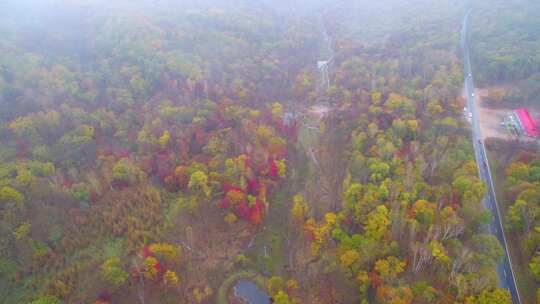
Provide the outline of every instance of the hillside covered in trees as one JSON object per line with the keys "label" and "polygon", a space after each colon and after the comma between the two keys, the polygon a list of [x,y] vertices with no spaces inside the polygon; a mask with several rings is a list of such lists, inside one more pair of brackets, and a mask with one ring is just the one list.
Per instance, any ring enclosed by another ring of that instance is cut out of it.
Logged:
{"label": "hillside covered in trees", "polygon": [[[504,255],[499,241],[485,230],[491,216],[481,202],[487,187],[479,180],[468,126],[461,114],[463,74],[459,50],[459,30],[468,6],[458,1],[386,0],[376,4],[314,1],[305,6],[293,1],[216,2],[210,1],[8,1],[0,5],[0,294],[1,303],[242,303],[232,286],[240,279],[250,279],[276,303],[512,303],[508,291],[499,287],[496,266]],[[531,225],[516,220],[516,229],[531,229]],[[534,171],[523,178],[536,179]]]}

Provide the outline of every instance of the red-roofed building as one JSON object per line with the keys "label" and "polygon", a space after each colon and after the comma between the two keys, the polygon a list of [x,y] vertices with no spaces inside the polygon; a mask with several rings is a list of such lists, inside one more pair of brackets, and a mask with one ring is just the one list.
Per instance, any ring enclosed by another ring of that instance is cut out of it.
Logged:
{"label": "red-roofed building", "polygon": [[514,111],[514,114],[519,126],[520,131],[526,136],[533,137],[540,137],[540,131],[538,127],[539,121],[534,120],[530,114],[530,112],[525,108],[519,108]]}

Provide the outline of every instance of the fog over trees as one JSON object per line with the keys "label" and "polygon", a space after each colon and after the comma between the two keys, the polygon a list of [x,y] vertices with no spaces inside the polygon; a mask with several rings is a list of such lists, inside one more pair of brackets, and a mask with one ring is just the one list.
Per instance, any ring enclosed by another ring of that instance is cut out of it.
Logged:
{"label": "fog over trees", "polygon": [[[42,0],[4,1],[0,2],[0,299],[0,303],[247,303],[249,299],[236,296],[235,285],[241,278],[255,284],[274,303],[512,303],[509,291],[500,287],[496,267],[505,255],[499,240],[486,229],[492,214],[482,203],[487,187],[479,178],[468,124],[463,116],[463,66],[459,41],[462,22],[471,4],[460,0],[304,1]],[[535,242],[538,232],[538,156],[522,156],[507,167],[503,191],[511,193],[508,228],[530,236],[531,274],[540,278],[540,261]],[[472,55],[477,63],[501,59],[480,43]],[[496,64],[480,71],[483,82],[503,81],[489,69],[507,69]],[[539,72],[518,67],[510,73],[526,80]],[[488,28],[474,30],[472,37],[482,37]]]}

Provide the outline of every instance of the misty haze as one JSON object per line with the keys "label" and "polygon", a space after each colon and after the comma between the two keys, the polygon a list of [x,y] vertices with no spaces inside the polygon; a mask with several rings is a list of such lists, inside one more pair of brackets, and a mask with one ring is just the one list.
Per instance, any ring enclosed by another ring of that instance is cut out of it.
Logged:
{"label": "misty haze", "polygon": [[540,304],[540,1],[523,0],[0,0],[0,304],[331,304]]}

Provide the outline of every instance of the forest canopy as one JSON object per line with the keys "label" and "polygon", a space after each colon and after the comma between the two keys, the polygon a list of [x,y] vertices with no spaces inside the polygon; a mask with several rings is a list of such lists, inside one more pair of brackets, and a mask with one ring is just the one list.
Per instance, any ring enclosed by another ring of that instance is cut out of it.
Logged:
{"label": "forest canopy", "polygon": [[[492,216],[482,203],[487,186],[479,179],[469,130],[461,114],[463,73],[458,47],[461,21],[467,10],[466,3],[451,1],[395,0],[350,2],[244,1],[64,1],[3,1],[0,8],[0,297],[10,303],[239,303],[232,286],[241,279],[250,279],[277,303],[511,303],[509,292],[499,288],[496,267],[505,254],[498,240],[484,229]],[[516,229],[531,231],[530,223],[516,216]]]}

